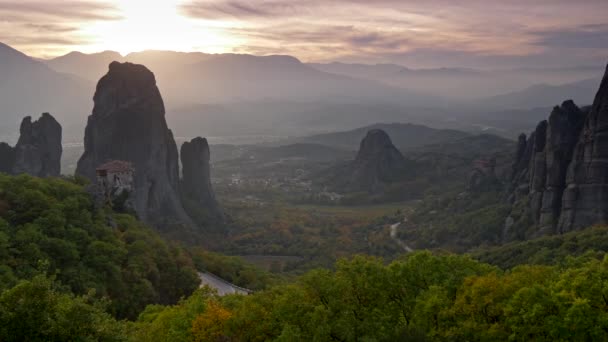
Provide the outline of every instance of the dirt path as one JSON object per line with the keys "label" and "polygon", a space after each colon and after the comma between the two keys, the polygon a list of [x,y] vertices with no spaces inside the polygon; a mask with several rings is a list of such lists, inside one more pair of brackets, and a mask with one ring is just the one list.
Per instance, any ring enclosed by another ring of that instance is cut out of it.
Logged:
{"label": "dirt path", "polygon": [[[402,248],[407,252],[409,253],[414,251],[414,249],[407,245],[405,242],[398,238],[398,228],[401,226],[402,222],[397,222],[399,223],[392,224],[390,227],[390,237]],[[407,219],[404,219],[404,222],[407,222]]]}

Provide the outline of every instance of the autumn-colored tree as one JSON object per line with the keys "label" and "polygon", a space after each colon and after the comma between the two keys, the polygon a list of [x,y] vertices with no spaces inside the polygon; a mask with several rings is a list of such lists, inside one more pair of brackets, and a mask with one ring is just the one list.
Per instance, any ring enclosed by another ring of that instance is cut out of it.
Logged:
{"label": "autumn-colored tree", "polygon": [[192,325],[192,333],[193,341],[198,342],[220,342],[226,340],[226,336],[224,331],[227,320],[232,317],[232,313],[221,305],[217,300],[212,299],[207,302],[207,306],[205,312],[198,316],[197,316]]}

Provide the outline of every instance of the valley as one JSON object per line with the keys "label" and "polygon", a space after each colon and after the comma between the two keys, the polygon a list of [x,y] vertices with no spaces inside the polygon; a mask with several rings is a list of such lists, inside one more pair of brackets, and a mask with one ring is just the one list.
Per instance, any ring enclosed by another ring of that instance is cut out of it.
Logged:
{"label": "valley", "polygon": [[197,342],[608,341],[608,77],[607,4],[595,1],[537,3],[521,1],[253,1],[231,0],[0,1],[0,341]]}

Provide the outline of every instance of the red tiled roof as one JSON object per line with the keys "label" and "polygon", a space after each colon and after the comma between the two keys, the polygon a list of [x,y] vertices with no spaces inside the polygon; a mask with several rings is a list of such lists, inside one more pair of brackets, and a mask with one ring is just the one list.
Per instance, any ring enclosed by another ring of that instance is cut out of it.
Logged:
{"label": "red tiled roof", "polygon": [[117,160],[113,160],[106,163],[98,167],[97,167],[96,171],[104,171],[117,173],[118,172],[130,172],[134,171],[133,165],[129,162]]}

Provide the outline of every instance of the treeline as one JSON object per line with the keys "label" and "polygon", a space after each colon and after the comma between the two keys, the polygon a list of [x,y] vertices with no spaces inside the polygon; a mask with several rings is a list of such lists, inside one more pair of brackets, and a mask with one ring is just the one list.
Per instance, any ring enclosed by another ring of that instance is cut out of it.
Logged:
{"label": "treeline", "polygon": [[176,306],[166,307],[150,306],[129,329],[130,339],[138,341],[220,341],[528,341],[575,341],[608,340],[608,258],[572,258],[560,266],[519,266],[507,271],[474,260],[467,256],[447,255],[434,255],[428,252],[416,252],[386,266],[379,258],[361,257],[337,262],[335,271],[314,270],[301,277],[296,283],[277,287],[245,297],[239,296],[217,297],[202,289]]}

